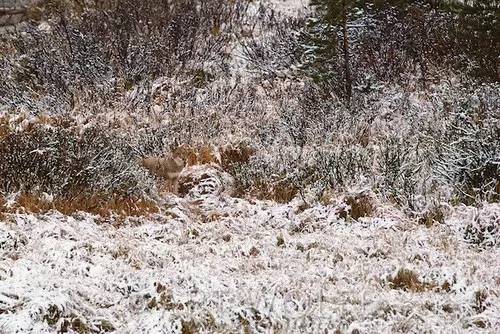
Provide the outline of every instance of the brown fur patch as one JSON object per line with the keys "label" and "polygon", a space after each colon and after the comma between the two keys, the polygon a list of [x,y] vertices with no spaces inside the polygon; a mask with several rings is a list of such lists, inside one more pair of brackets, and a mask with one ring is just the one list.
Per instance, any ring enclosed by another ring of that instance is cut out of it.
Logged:
{"label": "brown fur patch", "polygon": [[226,145],[220,148],[210,144],[202,144],[194,146],[186,145],[184,144],[177,147],[172,150],[173,155],[183,158],[187,163],[187,165],[198,165],[214,163],[221,166],[224,170],[227,170],[234,165],[240,163],[248,163],[251,157],[255,154],[256,150],[252,147],[242,143],[234,144]]}
{"label": "brown fur patch", "polygon": [[172,155],[180,157],[186,161],[188,166],[214,163],[218,164],[219,162],[217,156],[217,150],[214,146],[206,144],[206,145],[191,146],[187,145],[182,145],[172,150]]}

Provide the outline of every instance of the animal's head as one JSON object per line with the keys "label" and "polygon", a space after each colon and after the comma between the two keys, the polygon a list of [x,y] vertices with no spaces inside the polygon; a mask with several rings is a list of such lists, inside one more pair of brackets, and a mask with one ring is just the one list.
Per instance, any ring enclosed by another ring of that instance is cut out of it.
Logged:
{"label": "animal's head", "polygon": [[172,161],[174,165],[182,170],[186,165],[186,161],[182,158],[178,156],[176,157],[171,158]]}
{"label": "animal's head", "polygon": [[168,178],[172,178],[172,175],[177,175],[182,171],[186,164],[182,158],[178,157],[168,156],[163,157],[147,157],[139,159],[139,164],[146,169],[151,173],[159,177]]}

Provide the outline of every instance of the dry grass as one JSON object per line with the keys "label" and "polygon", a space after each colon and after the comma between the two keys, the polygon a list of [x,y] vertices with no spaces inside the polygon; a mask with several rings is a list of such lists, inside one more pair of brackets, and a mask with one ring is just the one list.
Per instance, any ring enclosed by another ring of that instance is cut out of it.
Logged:
{"label": "dry grass", "polygon": [[36,127],[42,125],[59,128],[66,129],[77,126],[77,124],[75,120],[69,117],[53,116],[42,114],[35,117],[30,118],[25,114],[18,117],[14,118],[7,116],[0,117],[0,139],[7,137],[8,135],[12,133],[12,128],[21,125],[22,130],[28,132],[32,131]]}
{"label": "dry grass", "polygon": [[237,144],[224,146],[221,150],[221,164],[224,169],[229,169],[236,164],[244,164],[249,162],[251,157],[256,153],[256,149],[249,145],[244,143],[239,143]]}
{"label": "dry grass", "polygon": [[256,198],[260,200],[271,200],[282,204],[291,202],[299,192],[299,188],[292,184],[286,182],[272,183],[267,183],[263,181],[258,180],[250,189],[236,189],[235,194],[238,197],[243,197],[246,195],[252,198]]}
{"label": "dry grass", "polygon": [[435,206],[425,211],[418,219],[419,223],[425,225],[426,227],[430,227],[437,223],[443,223],[445,218],[445,212],[443,207],[441,206]]}
{"label": "dry grass", "polygon": [[372,215],[375,210],[375,204],[373,196],[368,192],[362,192],[346,196],[344,200],[346,204],[350,206],[350,210],[349,215],[354,219],[358,219],[362,217],[368,217]]}
{"label": "dry grass", "polygon": [[58,211],[66,215],[70,215],[79,212],[86,212],[104,217],[116,216],[121,217],[127,217],[131,216],[136,217],[147,216],[159,212],[159,208],[154,202],[136,197],[96,195],[88,196],[77,195],[69,198],[57,198],[51,201],[46,200],[37,195],[25,193],[19,195],[15,203],[7,209],[5,199],[0,196],[0,213],[7,213],[24,212],[42,214],[54,210]]}
{"label": "dry grass", "polygon": [[420,281],[417,274],[411,270],[402,268],[398,272],[395,276],[389,279],[390,284],[393,289],[399,289],[412,292],[421,292],[429,290],[435,287],[434,285]]}
{"label": "dry grass", "polygon": [[0,119],[0,140],[2,140],[6,137],[7,137],[10,132],[7,118],[3,117],[1,118]]}

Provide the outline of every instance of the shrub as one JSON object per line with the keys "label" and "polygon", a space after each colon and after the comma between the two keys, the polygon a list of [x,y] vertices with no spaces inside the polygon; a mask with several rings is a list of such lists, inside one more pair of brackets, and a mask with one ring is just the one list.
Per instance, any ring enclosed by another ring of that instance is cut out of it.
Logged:
{"label": "shrub", "polygon": [[[245,11],[240,1],[209,0],[194,0],[168,1],[154,0],[138,3],[132,0],[102,2],[69,0],[48,0],[40,3],[41,19],[49,23],[50,29],[46,31],[39,30],[36,22],[28,23],[21,28],[21,33],[10,36],[0,36],[7,48],[14,50],[0,59],[0,70],[4,74],[0,78],[0,101],[14,108],[21,105],[28,106],[32,112],[41,112],[45,109],[60,113],[75,110],[85,105],[86,111],[102,112],[102,106],[111,106],[123,99],[124,93],[139,85],[151,88],[150,82],[159,77],[170,77],[180,74],[190,75],[195,85],[200,85],[200,73],[208,73],[205,65],[220,68],[224,66],[226,59],[223,48],[228,42],[231,35],[229,31]],[[140,93],[133,102],[134,107],[149,110],[151,100]],[[203,83],[209,79],[208,75],[202,75]]]}
{"label": "shrub", "polygon": [[279,203],[289,203],[299,192],[299,187],[293,179],[293,174],[289,173],[275,165],[266,161],[261,158],[255,157],[247,164],[239,165],[233,169],[235,176],[236,185],[235,194],[239,196],[251,195],[259,199],[273,200]]}
{"label": "shrub", "polygon": [[495,89],[496,85],[479,87],[457,101],[453,111],[444,116],[447,121],[441,131],[429,133],[434,145],[430,154],[436,175],[438,179],[452,185],[455,191],[454,196],[457,201],[467,204],[475,204],[484,201],[496,202],[500,199],[497,189],[500,178],[500,142],[498,134],[500,133],[500,119],[497,111],[500,106],[497,95],[490,89]]}
{"label": "shrub", "polygon": [[4,193],[13,193],[19,191],[36,194],[45,192],[57,197],[70,198],[76,195],[81,196],[97,194],[113,194],[125,196],[142,196],[152,188],[152,181],[147,175],[135,162],[135,153],[125,140],[113,136],[109,129],[94,127],[81,130],[69,128],[52,127],[37,124],[22,132],[9,132],[0,143],[0,191]]}
{"label": "shrub", "polygon": [[443,223],[446,215],[445,208],[441,205],[433,205],[428,208],[424,211],[417,215],[419,223],[425,225],[426,227],[430,227],[436,223]]}
{"label": "shrub", "polygon": [[494,247],[500,244],[500,208],[494,204],[486,204],[480,210],[475,210],[475,214],[473,215],[472,220],[469,220],[465,226],[463,231],[465,240],[469,243],[481,247]]}

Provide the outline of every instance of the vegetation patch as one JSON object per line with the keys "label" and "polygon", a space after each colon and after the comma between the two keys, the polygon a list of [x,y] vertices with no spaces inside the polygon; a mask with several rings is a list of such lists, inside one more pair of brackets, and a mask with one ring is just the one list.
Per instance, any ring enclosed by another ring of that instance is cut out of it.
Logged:
{"label": "vegetation patch", "polygon": [[349,214],[353,219],[358,219],[362,217],[368,217],[372,215],[375,210],[376,206],[375,205],[375,201],[373,195],[369,192],[365,191],[359,193],[346,196],[344,200],[346,204],[350,207]]}
{"label": "vegetation patch", "polygon": [[434,205],[418,215],[418,222],[421,224],[427,226],[425,227],[430,227],[437,223],[443,223],[445,219],[446,215],[446,213],[445,208],[441,205]]}
{"label": "vegetation patch", "polygon": [[72,215],[79,212],[86,212],[104,217],[116,216],[125,218],[130,216],[134,217],[151,215],[160,212],[159,206],[154,201],[132,196],[126,197],[118,195],[111,195],[107,194],[103,195],[95,194],[86,196],[84,195],[76,195],[72,197],[65,197],[49,199],[34,194],[22,193],[16,196],[13,203],[7,207],[6,199],[0,196],[0,213],[15,213],[22,212],[43,214],[54,210],[67,215]]}
{"label": "vegetation patch", "polygon": [[408,269],[403,268],[398,270],[397,274],[393,277],[389,278],[390,288],[403,290],[411,292],[420,292],[427,291],[435,287],[433,284],[423,282],[419,279],[418,274],[413,271]]}

